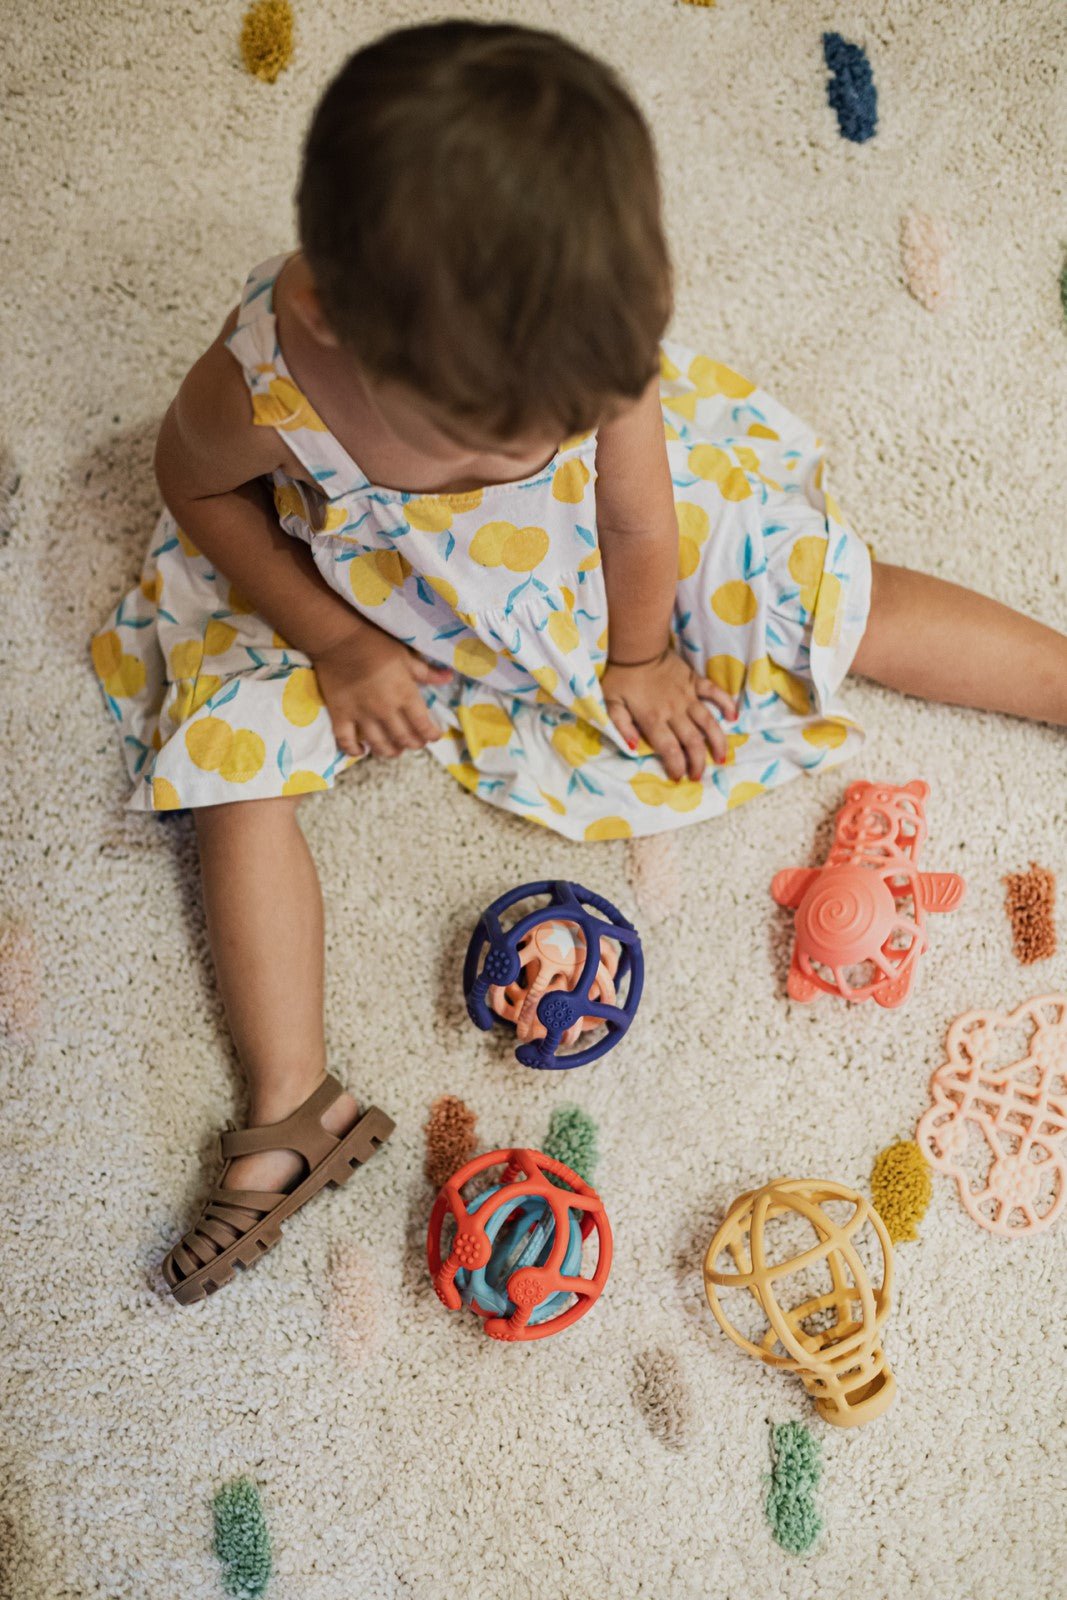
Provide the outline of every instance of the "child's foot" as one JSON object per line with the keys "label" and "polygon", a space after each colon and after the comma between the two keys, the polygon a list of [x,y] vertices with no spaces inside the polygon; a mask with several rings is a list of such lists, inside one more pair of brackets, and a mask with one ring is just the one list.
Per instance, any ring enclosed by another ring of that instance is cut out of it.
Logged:
{"label": "child's foot", "polygon": [[[220,1181],[221,1188],[285,1192],[306,1169],[306,1164],[295,1151],[276,1148],[235,1158],[228,1165]],[[358,1104],[348,1091],[343,1091],[320,1118],[322,1127],[337,1138],[350,1132],[358,1117]],[[264,1128],[284,1120],[304,1102],[305,1095],[299,1093],[286,1108],[284,1101],[269,1108],[271,1114],[250,1119],[249,1128]],[[309,1096],[325,1079],[321,1078],[306,1091]]]}
{"label": "child's foot", "polygon": [[327,1184],[341,1185],[393,1132],[394,1122],[373,1106],[360,1117],[355,1101],[334,1078],[324,1075],[312,1092],[287,1115],[221,1135],[225,1165],[219,1181],[197,1223],[169,1253],[163,1264],[164,1277],[181,1304],[201,1299],[230,1280],[235,1265],[249,1266],[280,1239],[282,1222]]}

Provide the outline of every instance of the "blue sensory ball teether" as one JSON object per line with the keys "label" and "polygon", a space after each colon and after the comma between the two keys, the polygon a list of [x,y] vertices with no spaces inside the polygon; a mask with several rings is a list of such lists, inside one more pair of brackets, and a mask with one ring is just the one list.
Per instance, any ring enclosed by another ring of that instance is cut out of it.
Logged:
{"label": "blue sensory ball teether", "polygon": [[[541,1069],[569,1069],[599,1059],[623,1037],[636,1013],[643,986],[643,958],[637,930],[608,900],[576,884],[563,881],[524,884],[497,899],[481,916],[470,941],[464,967],[464,987],[468,1013],[477,1027],[488,1032],[498,1018],[512,1025],[519,1041],[515,1056],[522,1064]],[[525,900],[548,898],[505,929],[501,918]],[[583,1033],[603,1028],[603,1035],[583,1048],[574,1049]]]}

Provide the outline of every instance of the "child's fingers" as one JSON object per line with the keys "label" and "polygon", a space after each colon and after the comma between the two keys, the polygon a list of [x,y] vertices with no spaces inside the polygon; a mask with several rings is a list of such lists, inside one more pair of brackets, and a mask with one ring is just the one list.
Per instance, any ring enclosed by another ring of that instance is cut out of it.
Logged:
{"label": "child's fingers", "polygon": [[419,748],[440,738],[442,731],[433,718],[426,707],[420,700],[406,709],[406,720]]}
{"label": "child's fingers", "polygon": [[670,724],[662,722],[647,736],[663,765],[668,777],[673,781],[679,781],[686,776],[687,766],[687,754]]}
{"label": "child's fingers", "polygon": [[680,713],[672,720],[671,727],[685,755],[685,774],[692,780],[699,780],[705,768],[707,757],[707,747],[704,732],[698,725],[691,714]]}
{"label": "child's fingers", "polygon": [[728,746],[725,734],[710,709],[702,702],[697,702],[690,712],[691,720],[699,729],[702,737],[711,751],[714,760],[719,764],[724,764],[728,751]]}
{"label": "child's fingers", "polygon": [[736,698],[707,680],[697,678],[695,684],[696,692],[701,701],[709,701],[715,704],[723,713],[727,720],[734,721],[738,714],[738,704]]}
{"label": "child's fingers", "polygon": [[344,719],[333,723],[334,737],[339,749],[346,755],[357,757],[364,753],[364,742],[354,722],[350,719]]}
{"label": "child's fingers", "polygon": [[441,684],[450,680],[453,675],[451,669],[437,664],[432,664],[413,654],[411,660],[411,667],[412,675],[419,684]]}
{"label": "child's fingers", "polygon": [[372,756],[395,756],[400,754],[399,750],[394,749],[390,739],[380,722],[363,722],[363,740]]}
{"label": "child's fingers", "polygon": [[620,700],[607,700],[606,705],[614,725],[632,751],[636,750],[640,741],[640,732],[624,702]]}

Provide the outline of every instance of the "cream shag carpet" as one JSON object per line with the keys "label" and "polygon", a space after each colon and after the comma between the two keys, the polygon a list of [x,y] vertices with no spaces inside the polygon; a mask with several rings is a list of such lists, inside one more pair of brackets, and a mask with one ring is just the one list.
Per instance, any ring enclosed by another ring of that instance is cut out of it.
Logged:
{"label": "cream shag carpet", "polygon": [[[478,908],[514,882],[573,875],[634,911],[624,845],[572,846],[479,805],[423,757],[359,772],[305,811],[329,906],[329,1036],[335,1069],[399,1120],[395,1140],[362,1176],[297,1219],[271,1258],[198,1310],[180,1310],[161,1292],[158,1261],[212,1176],[211,1132],[241,1106],[206,955],[191,822],[124,817],[121,757],[88,663],[87,638],[136,572],[158,502],[150,461],[158,421],[185,369],[215,333],[250,266],[294,241],[291,207],[300,136],[316,96],[349,49],[387,26],[439,13],[421,0],[296,4],[297,58],[273,87],[248,77],[238,57],[241,2],[14,4],[6,17],[2,141],[4,856],[0,910],[21,951],[2,1077],[0,1594],[20,1600],[206,1600],[223,1592],[212,1545],[211,1496],[241,1474],[258,1482],[273,1542],[276,1600],[467,1596],[768,1600],[771,1596],[1047,1600],[1064,1593],[1064,1224],[1031,1242],[1003,1243],[975,1227],[942,1177],[918,1242],[899,1247],[897,1302],[884,1338],[901,1390],[890,1415],[852,1434],[817,1424],[797,1381],[756,1368],[720,1336],[703,1302],[698,1266],[714,1225],[732,1196],[777,1174],[824,1175],[864,1188],[877,1151],[914,1130],[950,1019],[1067,984],[1067,950],[1032,970],[1014,962],[1000,876],[1036,860],[1067,877],[1067,743],[1053,731],[855,689],[851,701],[871,732],[859,761],[678,836],[684,906],[671,925],[647,930],[648,996],[626,1047],[573,1080],[535,1075],[465,1023],[458,982],[461,951]],[[678,271],[677,333],[764,383],[826,435],[839,498],[880,554],[978,584],[1066,629],[1067,338],[1057,292],[1063,255],[1064,9],[1056,4],[726,0],[709,10],[663,0],[528,0],[453,9],[556,26],[620,66],[655,121]],[[600,1185],[616,1230],[617,1261],[604,1299],[575,1330],[523,1350],[492,1343],[434,1299],[420,1259],[429,1195],[421,1174],[426,1110],[445,1091],[478,1111],[482,1146],[541,1140],[553,1107],[573,1098],[600,1124]],[[938,921],[916,995],[902,1011],[789,1006],[782,995],[790,928],[767,892],[777,867],[818,859],[847,776],[931,782],[929,866],[967,875],[966,907]],[[808,1420],[823,1435],[822,1535],[805,1559],[780,1551],[764,1520],[770,1422]],[[826,98],[821,36],[828,28],[867,47],[879,92],[880,131],[863,147],[842,140]],[[914,206],[947,224],[956,239],[956,304],[931,315],[901,285],[899,219]],[[334,1345],[330,1254],[351,1245],[374,1263],[379,1338]],[[651,1364],[670,1394],[664,1445],[640,1403]]]}

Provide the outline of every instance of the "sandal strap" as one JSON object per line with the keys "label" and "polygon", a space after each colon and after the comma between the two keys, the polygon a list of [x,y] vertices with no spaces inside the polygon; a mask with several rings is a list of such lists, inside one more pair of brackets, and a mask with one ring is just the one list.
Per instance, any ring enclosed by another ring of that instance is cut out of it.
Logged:
{"label": "sandal strap", "polygon": [[291,1150],[301,1155],[311,1170],[337,1147],[339,1139],[322,1127],[321,1117],[344,1091],[342,1085],[334,1077],[327,1075],[324,1080],[300,1106],[284,1120],[263,1126],[222,1132],[220,1141],[223,1159],[228,1161],[238,1156],[272,1150]]}

